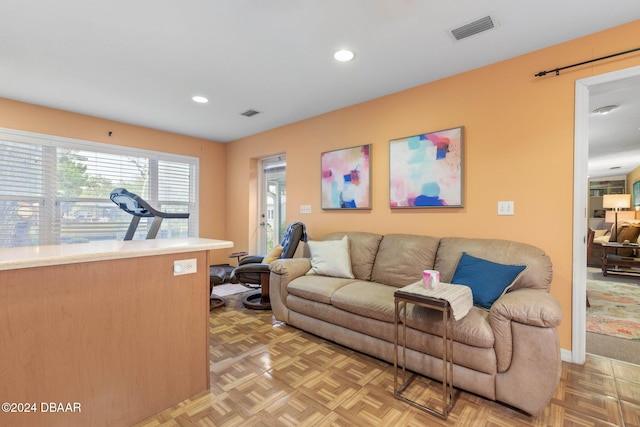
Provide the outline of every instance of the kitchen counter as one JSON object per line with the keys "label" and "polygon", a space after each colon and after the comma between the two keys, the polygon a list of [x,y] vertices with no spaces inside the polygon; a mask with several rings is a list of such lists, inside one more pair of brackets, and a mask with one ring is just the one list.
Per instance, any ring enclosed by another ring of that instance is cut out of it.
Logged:
{"label": "kitchen counter", "polygon": [[[103,242],[71,245],[0,249],[0,395],[4,403],[0,418],[0,425],[23,426],[64,426],[131,425],[210,388],[209,355],[209,251],[233,247],[230,241],[190,238]],[[175,261],[187,261],[193,269],[174,272]]]}
{"label": "kitchen counter", "polygon": [[163,239],[95,242],[78,244],[9,248],[0,248],[0,270],[5,270],[66,264],[147,256],[205,250],[223,249],[232,247],[233,243],[228,241],[198,238],[180,238],[176,239]]}

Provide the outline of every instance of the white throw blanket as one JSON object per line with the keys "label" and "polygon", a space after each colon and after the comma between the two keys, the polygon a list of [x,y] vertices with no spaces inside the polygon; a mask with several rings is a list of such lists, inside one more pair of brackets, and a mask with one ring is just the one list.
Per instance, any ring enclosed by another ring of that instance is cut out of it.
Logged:
{"label": "white throw blanket", "polygon": [[451,284],[440,282],[438,289],[430,290],[425,287],[422,281],[420,281],[399,289],[400,291],[444,300],[448,301],[451,306],[453,314],[455,320],[459,320],[468,314],[469,310],[473,307],[473,302],[472,291],[468,286],[462,285]]}

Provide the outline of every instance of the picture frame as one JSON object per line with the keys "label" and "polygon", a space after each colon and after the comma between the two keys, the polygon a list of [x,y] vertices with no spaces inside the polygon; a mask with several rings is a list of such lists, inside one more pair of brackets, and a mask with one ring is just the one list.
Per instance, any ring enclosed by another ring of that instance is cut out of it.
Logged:
{"label": "picture frame", "polygon": [[458,208],[463,207],[463,164],[464,142],[464,129],[463,126],[390,140],[389,144],[390,180],[389,203],[391,208]]}
{"label": "picture frame", "polygon": [[339,210],[362,209],[372,209],[371,197],[371,144],[356,146],[321,153],[321,209],[326,210],[335,209]]}
{"label": "picture frame", "polygon": [[632,208],[636,208],[636,209],[640,207],[640,180],[637,181],[632,184]]}

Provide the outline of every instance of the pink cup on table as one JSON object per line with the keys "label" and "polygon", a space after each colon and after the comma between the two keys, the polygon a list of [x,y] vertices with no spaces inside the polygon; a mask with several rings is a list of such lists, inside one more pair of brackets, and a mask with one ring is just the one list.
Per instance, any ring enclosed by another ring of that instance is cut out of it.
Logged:
{"label": "pink cup on table", "polygon": [[423,270],[423,284],[425,288],[431,290],[435,290],[439,288],[440,275],[439,271],[433,270]]}

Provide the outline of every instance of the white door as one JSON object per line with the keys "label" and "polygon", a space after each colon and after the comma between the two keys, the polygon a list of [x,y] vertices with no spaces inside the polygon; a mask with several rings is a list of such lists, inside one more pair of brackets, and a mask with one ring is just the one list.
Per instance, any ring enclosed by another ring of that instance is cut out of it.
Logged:
{"label": "white door", "polygon": [[258,247],[260,253],[265,255],[281,242],[287,226],[286,221],[286,159],[284,155],[274,157],[266,158],[261,161],[260,197],[259,222],[260,229]]}

